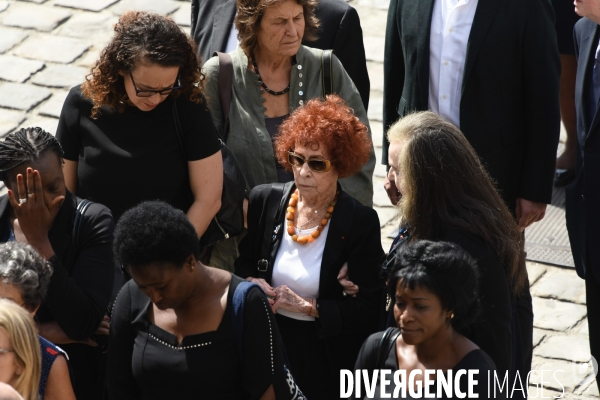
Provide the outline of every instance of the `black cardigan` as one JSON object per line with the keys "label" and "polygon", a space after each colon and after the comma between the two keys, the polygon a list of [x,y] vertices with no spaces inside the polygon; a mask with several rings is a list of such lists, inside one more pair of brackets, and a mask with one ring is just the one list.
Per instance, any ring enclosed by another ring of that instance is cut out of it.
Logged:
{"label": "black cardigan", "polygon": [[[362,205],[340,188],[339,196],[332,216],[324,250],[320,273],[319,294],[316,304],[319,314],[316,323],[319,337],[327,342],[330,358],[337,358],[336,364],[353,366],[360,347],[369,334],[377,331],[382,284],[377,275],[384,257],[380,236],[380,226],[377,214],[373,209]],[[272,185],[268,184],[255,187],[250,194],[248,214],[248,233],[240,243],[239,247],[240,255],[235,264],[235,274],[241,277],[257,276],[257,262],[260,258],[262,240],[266,229],[273,230],[273,221],[267,221],[267,208]],[[271,244],[270,259],[265,279],[270,282],[274,263],[285,229],[285,210],[279,214],[279,228]],[[359,286],[360,290],[356,297],[343,296],[343,291],[336,277],[344,262],[348,262],[349,279]],[[294,183],[286,183],[283,195],[287,202],[295,188]]]}
{"label": "black cardigan", "polygon": [[[77,205],[81,200],[67,190],[65,200],[60,209],[48,234],[51,244],[56,256],[51,259],[53,272],[46,296],[36,315],[39,322],[56,321],[70,339],[83,340],[91,337],[100,324],[107,308],[112,290],[114,274],[114,264],[112,254],[112,246],[114,223],[111,213],[104,205],[92,203],[84,215],[80,230],[79,249],[74,249],[72,237],[73,223]],[[10,234],[9,207],[8,197],[5,195],[0,198],[0,242],[7,242]]]}

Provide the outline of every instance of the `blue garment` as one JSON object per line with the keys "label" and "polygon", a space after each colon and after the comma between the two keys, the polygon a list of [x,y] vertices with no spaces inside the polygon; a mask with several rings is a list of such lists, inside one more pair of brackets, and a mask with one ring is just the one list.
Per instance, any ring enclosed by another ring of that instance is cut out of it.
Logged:
{"label": "blue garment", "polygon": [[61,354],[68,360],[68,356],[62,349],[40,336],[38,336],[40,344],[41,350],[42,368],[39,386],[39,394],[40,400],[44,399],[45,390],[48,377],[53,364],[57,357]]}

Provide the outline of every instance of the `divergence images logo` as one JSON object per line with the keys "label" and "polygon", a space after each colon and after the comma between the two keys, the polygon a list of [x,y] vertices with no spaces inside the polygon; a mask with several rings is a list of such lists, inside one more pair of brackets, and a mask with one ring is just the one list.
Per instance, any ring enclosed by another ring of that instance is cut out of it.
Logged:
{"label": "divergence images logo", "polygon": [[598,363],[596,359],[588,353],[582,352],[578,352],[573,355],[573,360],[588,360],[586,361],[574,361],[572,367],[572,373],[573,381],[577,383],[584,381],[586,379],[593,379],[598,375],[599,369]]}

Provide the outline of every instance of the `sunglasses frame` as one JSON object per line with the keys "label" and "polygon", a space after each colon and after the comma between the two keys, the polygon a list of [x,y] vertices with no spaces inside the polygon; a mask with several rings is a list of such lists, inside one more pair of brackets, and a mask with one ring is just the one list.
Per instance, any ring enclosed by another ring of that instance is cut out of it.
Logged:
{"label": "sunglasses frame", "polygon": [[[288,161],[292,166],[302,168],[304,163],[308,163],[309,168],[314,172],[328,172],[331,168],[331,160],[315,159],[311,159],[307,160],[302,156],[293,152],[294,151],[288,151]],[[314,169],[311,165],[312,161],[321,162],[325,164],[325,169],[321,170]],[[294,158],[300,160],[300,165],[296,165],[292,160]]]}

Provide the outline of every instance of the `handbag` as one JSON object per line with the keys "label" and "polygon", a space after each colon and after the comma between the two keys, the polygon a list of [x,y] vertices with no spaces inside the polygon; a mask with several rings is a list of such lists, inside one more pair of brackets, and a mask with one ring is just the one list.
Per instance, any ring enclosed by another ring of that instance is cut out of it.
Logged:
{"label": "handbag", "polygon": [[[221,207],[215,216],[211,221],[205,232],[200,239],[201,248],[205,248],[211,246],[221,241],[238,235],[242,233],[244,226],[243,203],[245,196],[246,183],[242,173],[238,166],[232,153],[225,144],[229,128],[229,105],[223,112],[225,116],[225,121],[223,135],[219,135],[219,140],[221,144],[221,153],[223,161],[223,183],[221,199]],[[183,142],[183,136],[175,100],[172,107],[176,131],[187,169],[187,159]],[[229,95],[225,94],[225,99],[230,105],[231,99],[231,81],[233,73],[231,62],[230,61],[229,66],[231,70],[229,76]],[[221,80],[219,77],[219,90],[221,93]],[[221,103],[223,103],[223,94],[221,97]],[[221,69],[228,66],[220,66]]]}

